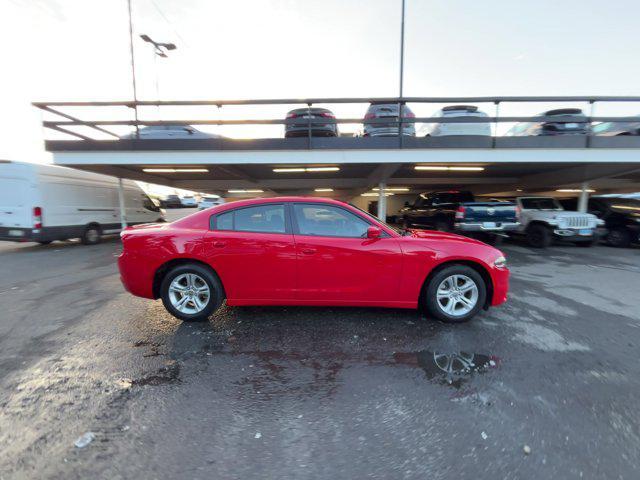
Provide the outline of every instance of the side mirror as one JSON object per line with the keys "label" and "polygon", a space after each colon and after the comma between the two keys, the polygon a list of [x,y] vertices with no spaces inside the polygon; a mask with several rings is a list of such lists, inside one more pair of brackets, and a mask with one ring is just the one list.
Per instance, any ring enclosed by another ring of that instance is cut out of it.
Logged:
{"label": "side mirror", "polygon": [[375,226],[369,226],[367,232],[367,238],[372,239],[378,238],[380,237],[382,233],[381,229]]}

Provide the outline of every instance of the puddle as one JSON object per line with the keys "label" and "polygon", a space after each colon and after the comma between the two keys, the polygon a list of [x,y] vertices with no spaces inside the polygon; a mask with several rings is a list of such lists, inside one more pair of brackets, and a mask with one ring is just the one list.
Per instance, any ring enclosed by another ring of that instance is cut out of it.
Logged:
{"label": "puddle", "polygon": [[424,350],[419,352],[397,352],[393,354],[394,361],[398,364],[407,365],[421,368],[426,374],[427,378],[455,388],[459,388],[475,373],[482,373],[488,369],[497,367],[500,360],[496,357],[482,354],[470,353],[462,351],[451,353],[446,353]]}

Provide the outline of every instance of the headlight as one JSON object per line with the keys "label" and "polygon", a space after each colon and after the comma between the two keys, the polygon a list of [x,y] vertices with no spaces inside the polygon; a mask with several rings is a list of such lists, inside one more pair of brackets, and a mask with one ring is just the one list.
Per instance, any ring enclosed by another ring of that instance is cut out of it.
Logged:
{"label": "headlight", "polygon": [[502,268],[506,268],[507,264],[506,259],[504,256],[500,256],[493,262],[494,267],[502,269]]}

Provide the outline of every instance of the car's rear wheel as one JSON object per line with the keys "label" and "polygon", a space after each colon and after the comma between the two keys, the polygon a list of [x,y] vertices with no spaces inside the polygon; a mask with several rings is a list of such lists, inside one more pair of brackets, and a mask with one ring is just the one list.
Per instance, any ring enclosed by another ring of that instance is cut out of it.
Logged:
{"label": "car's rear wheel", "polygon": [[162,282],[160,291],[162,300],[165,307],[174,317],[184,321],[204,321],[220,307],[224,297],[221,282],[209,268],[198,264],[188,264],[175,267],[166,274]]}
{"label": "car's rear wheel", "polygon": [[100,243],[102,235],[102,232],[100,226],[96,224],[92,224],[87,226],[84,231],[80,239],[83,244],[88,245],[94,245]]}
{"label": "car's rear wheel", "polygon": [[628,247],[631,242],[631,237],[626,229],[622,228],[612,228],[606,236],[606,240],[609,245],[616,247]]}
{"label": "car's rear wheel", "polygon": [[480,274],[471,267],[464,265],[451,265],[436,273],[430,281],[425,292],[424,305],[429,313],[434,317],[445,322],[458,323],[467,321],[473,317],[485,304],[487,292],[486,284]]}
{"label": "car's rear wheel", "polygon": [[551,233],[548,228],[543,225],[534,224],[530,226],[527,230],[526,235],[527,241],[529,245],[535,248],[545,248],[551,245],[552,239]]}

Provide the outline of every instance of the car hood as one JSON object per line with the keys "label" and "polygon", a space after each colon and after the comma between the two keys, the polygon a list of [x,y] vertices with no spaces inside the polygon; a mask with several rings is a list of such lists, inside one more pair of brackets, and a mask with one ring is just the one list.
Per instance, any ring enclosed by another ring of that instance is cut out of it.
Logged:
{"label": "car hood", "polygon": [[526,213],[534,214],[536,218],[545,219],[558,219],[570,217],[575,218],[575,217],[596,218],[594,215],[588,213],[584,213],[572,211],[556,211],[534,210],[525,210]]}
{"label": "car hood", "polygon": [[412,239],[424,239],[428,240],[441,241],[443,240],[471,244],[480,244],[484,245],[484,243],[478,240],[460,235],[452,233],[438,231],[424,230],[409,230],[410,234],[401,238]]}

